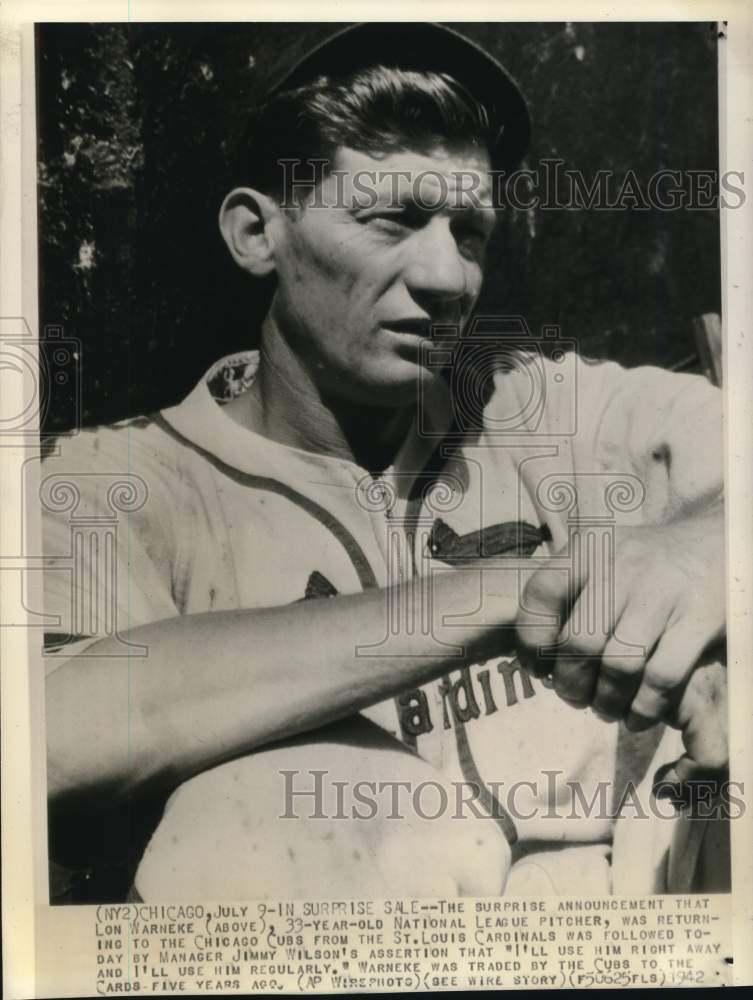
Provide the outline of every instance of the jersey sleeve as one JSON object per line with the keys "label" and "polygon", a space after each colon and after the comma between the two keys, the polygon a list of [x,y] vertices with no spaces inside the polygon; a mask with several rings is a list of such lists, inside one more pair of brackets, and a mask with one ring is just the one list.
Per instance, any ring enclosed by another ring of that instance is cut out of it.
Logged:
{"label": "jersey sleeve", "polygon": [[51,456],[42,461],[40,483],[44,571],[45,649],[48,672],[73,655],[80,653],[97,640],[108,636],[122,642],[124,655],[137,650],[129,646],[124,634],[133,627],[179,614],[175,599],[176,576],[180,571],[180,547],[176,525],[185,523],[181,505],[180,478],[161,449],[154,427],[147,421],[136,421],[112,427],[84,431],[74,438],[57,439]]}
{"label": "jersey sleeve", "polygon": [[722,392],[701,376],[674,372],[650,366],[627,369],[614,362],[589,362],[570,352],[556,361],[535,357],[522,363],[517,369],[496,377],[495,390],[486,412],[487,426],[513,429],[526,449],[548,445],[553,456],[552,465],[585,478],[606,475],[631,477],[642,496],[635,520],[657,524],[713,504],[722,498],[724,477],[722,410]]}
{"label": "jersey sleeve", "polygon": [[[614,363],[592,365],[582,364],[584,418],[597,464],[606,470],[631,472],[640,480],[646,492],[642,509],[644,521],[659,523],[710,506],[723,498],[724,466],[722,392],[701,376],[672,372],[649,366],[625,369]],[[583,463],[586,459],[582,453],[576,457]]]}

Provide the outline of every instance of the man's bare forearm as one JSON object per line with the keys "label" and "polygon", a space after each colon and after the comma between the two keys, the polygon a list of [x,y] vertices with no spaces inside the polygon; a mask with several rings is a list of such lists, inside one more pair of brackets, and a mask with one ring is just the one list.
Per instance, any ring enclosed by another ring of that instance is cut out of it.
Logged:
{"label": "man's bare forearm", "polygon": [[[131,792],[170,787],[225,760],[339,719],[469,661],[509,649],[518,597],[506,583],[509,593],[482,600],[478,573],[452,572],[435,577],[431,584],[431,629],[420,628],[429,582],[269,609],[221,611],[176,617],[130,630],[126,638],[147,647],[147,657],[124,657],[122,644],[106,638],[52,672],[47,682],[48,784],[52,802],[62,806],[101,795],[108,801]],[[445,623],[446,616],[466,612],[479,624]],[[403,624],[408,619],[417,623],[410,635]]]}

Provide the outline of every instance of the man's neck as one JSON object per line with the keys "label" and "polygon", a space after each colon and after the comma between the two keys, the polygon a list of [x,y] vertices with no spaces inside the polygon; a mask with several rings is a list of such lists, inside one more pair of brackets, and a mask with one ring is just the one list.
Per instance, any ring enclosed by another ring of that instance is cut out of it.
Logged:
{"label": "man's neck", "polygon": [[227,404],[226,411],[236,422],[276,442],[307,451],[352,461],[375,474],[382,472],[392,463],[410,428],[415,412],[415,404],[399,408],[372,407],[326,396],[319,390],[307,369],[274,327],[274,322],[268,315],[263,329],[258,373],[250,389]]}

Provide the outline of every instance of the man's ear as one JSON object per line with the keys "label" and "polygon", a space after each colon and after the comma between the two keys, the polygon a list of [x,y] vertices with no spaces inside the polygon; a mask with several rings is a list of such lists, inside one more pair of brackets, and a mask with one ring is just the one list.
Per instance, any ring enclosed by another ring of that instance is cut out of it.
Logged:
{"label": "man's ear", "polygon": [[235,188],[224,199],[219,212],[219,224],[222,235],[235,262],[244,270],[255,277],[266,277],[275,270],[274,245],[269,223],[279,212],[277,205],[267,196],[250,188]]}

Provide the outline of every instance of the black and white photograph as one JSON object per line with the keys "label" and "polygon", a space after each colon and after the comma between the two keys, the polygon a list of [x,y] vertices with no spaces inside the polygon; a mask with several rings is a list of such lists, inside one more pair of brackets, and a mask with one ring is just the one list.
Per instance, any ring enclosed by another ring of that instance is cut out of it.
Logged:
{"label": "black and white photograph", "polygon": [[616,869],[632,892],[724,888],[729,877],[724,833],[674,862],[669,811],[619,799],[667,764],[664,786],[721,777],[726,761],[720,364],[719,198],[740,199],[739,187],[719,190],[716,97],[718,25],[506,25],[362,24],[351,26],[38,26],[41,304],[48,364],[77,336],[81,378],[70,380],[77,432],[51,436],[42,474],[47,570],[44,611],[62,623],[47,634],[48,764],[53,898],[69,901],[342,896],[610,893]]}
{"label": "black and white photograph", "polygon": [[90,995],[164,989],[155,976],[177,977],[190,992],[251,992],[726,984],[733,958],[722,931],[734,880],[732,832],[748,808],[744,784],[730,767],[728,652],[727,394],[724,219],[746,208],[745,166],[720,156],[726,22],[718,21],[38,21],[33,29],[38,419],[21,495],[41,528],[28,631],[43,690],[45,901],[50,913],[96,910]]}

